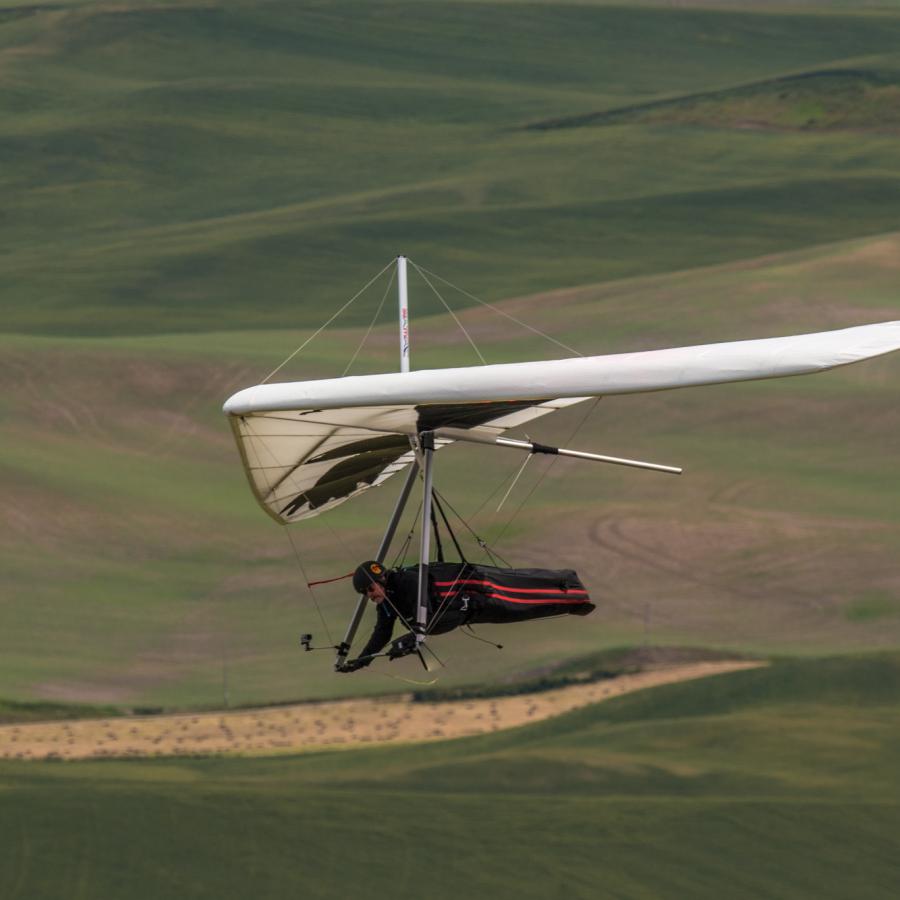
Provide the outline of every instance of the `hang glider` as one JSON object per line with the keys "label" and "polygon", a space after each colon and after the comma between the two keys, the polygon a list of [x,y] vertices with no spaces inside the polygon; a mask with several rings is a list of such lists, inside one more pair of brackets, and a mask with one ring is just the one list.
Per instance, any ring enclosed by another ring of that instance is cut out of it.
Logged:
{"label": "hang glider", "polygon": [[264,509],[279,522],[287,523],[317,515],[386,480],[414,460],[417,435],[433,431],[436,449],[460,439],[503,444],[502,435],[543,415],[589,398],[816,373],[900,350],[900,322],[889,322],[820,333],[581,358],[371,375],[251,387],[232,396],[225,404],[253,492]]}
{"label": "hang glider", "polygon": [[[374,559],[383,563],[419,473],[423,481],[415,639],[404,652],[420,652],[425,643],[432,512],[434,451],[460,440],[537,453],[558,453],[584,459],[676,473],[680,468],[548,446],[506,436],[506,432],[552,412],[590,398],[810,374],[876,357],[900,349],[900,320],[809,334],[600,356],[410,372],[406,258],[397,258],[401,372],[257,386],[236,393],[224,404],[252,490],[263,509],[278,522],[287,524],[323,513],[408,467],[408,473]],[[342,671],[367,602],[363,594],[336,654],[335,668]],[[307,634],[303,645],[311,650]]]}

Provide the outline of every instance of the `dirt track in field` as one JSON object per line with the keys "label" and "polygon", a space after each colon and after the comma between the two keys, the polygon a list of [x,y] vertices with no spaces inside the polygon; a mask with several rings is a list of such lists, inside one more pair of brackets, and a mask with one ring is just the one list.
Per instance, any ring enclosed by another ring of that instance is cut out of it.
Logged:
{"label": "dirt track in field", "polygon": [[393,742],[414,742],[448,739],[496,731],[546,719],[583,706],[650,687],[761,666],[759,661],[719,661],[674,665],[582,685],[574,685],[533,694],[436,703],[414,702],[409,697],[320,702],[228,712],[130,717],[0,726],[0,759],[73,759],[191,755],[268,755]]}

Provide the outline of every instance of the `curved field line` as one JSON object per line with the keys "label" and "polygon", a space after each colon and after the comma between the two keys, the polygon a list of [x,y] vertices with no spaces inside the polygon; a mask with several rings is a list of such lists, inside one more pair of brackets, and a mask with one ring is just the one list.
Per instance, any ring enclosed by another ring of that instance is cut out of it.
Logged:
{"label": "curved field line", "polygon": [[409,697],[336,701],[227,712],[51,722],[0,726],[0,759],[72,759],[201,755],[272,755],[370,744],[442,740],[486,733],[551,718],[577,708],[650,687],[767,665],[758,661],[735,660],[684,664],[531,694],[436,703],[413,702]]}

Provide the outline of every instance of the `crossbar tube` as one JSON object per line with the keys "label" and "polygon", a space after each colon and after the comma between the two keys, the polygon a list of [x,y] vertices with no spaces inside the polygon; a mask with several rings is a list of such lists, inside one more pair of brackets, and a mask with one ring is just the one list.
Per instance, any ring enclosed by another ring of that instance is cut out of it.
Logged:
{"label": "crossbar tube", "polygon": [[497,438],[495,442],[497,445],[526,450],[532,453],[538,453],[549,454],[645,469],[673,474],[682,474],[683,468],[670,466],[642,461],[562,448],[557,448],[537,443],[506,438]]}
{"label": "crossbar tube", "polygon": [[448,428],[436,429],[435,436],[440,439],[447,439],[524,450],[533,454],[548,454],[638,468],[672,474],[681,474],[683,469],[678,467],[563,448],[554,447],[536,442],[495,436],[483,431]]}

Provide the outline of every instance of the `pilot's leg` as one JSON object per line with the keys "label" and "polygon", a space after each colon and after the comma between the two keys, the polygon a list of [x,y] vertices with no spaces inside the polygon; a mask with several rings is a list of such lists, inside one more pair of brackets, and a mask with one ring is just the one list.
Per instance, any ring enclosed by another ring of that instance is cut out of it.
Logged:
{"label": "pilot's leg", "polygon": [[595,609],[595,604],[585,599],[566,601],[531,600],[517,601],[501,600],[497,598],[481,596],[473,614],[469,621],[473,623],[492,623],[499,624],[523,621],[570,614],[587,615]]}

